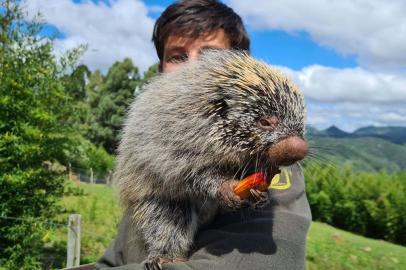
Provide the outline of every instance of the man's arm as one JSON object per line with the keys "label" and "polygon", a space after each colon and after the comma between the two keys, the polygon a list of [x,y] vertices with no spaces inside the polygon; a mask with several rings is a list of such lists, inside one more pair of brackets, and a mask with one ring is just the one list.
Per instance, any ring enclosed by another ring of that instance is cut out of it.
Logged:
{"label": "man's arm", "polygon": [[[282,170],[279,180],[271,182],[270,190],[271,204],[266,208],[257,210],[251,209],[243,209],[237,212],[218,215],[212,224],[198,231],[195,241],[195,249],[187,262],[170,264],[164,264],[163,269],[179,270],[233,269],[305,269],[305,246],[307,233],[311,219],[311,213],[304,189],[304,182],[302,173],[298,165],[293,165],[286,170]],[[115,269],[119,270],[134,269],[143,269],[143,260],[147,257],[142,239],[134,234],[131,229],[129,216],[125,215],[119,229],[117,237],[97,264],[97,269]]]}

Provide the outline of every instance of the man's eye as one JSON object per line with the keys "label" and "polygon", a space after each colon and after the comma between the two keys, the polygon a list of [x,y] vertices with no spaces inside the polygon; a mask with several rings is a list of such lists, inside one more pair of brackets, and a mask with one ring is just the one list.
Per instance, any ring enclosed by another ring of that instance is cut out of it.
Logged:
{"label": "man's eye", "polygon": [[170,57],[169,57],[167,61],[173,63],[179,63],[186,62],[188,58],[189,57],[185,54],[177,54],[179,55],[174,55]]}

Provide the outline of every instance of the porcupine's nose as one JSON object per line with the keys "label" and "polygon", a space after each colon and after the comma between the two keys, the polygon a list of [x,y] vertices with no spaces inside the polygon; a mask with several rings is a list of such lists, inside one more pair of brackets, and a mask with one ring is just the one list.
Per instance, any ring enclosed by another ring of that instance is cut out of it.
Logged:
{"label": "porcupine's nose", "polygon": [[280,141],[272,145],[268,151],[268,156],[272,163],[278,166],[284,166],[290,165],[300,160],[304,159],[308,152],[308,144],[303,139],[298,136],[291,136]]}

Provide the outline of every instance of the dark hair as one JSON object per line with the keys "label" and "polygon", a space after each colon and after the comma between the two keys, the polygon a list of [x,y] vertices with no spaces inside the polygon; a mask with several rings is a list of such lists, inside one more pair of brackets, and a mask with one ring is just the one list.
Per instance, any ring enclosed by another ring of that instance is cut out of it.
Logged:
{"label": "dark hair", "polygon": [[155,23],[152,39],[154,43],[159,58],[162,63],[164,50],[164,45],[168,37],[173,34],[196,38],[203,34],[212,32],[222,28],[230,41],[231,48],[241,50],[249,51],[250,42],[240,16],[235,13],[231,8],[220,2],[215,0],[184,0],[178,1],[168,6]]}

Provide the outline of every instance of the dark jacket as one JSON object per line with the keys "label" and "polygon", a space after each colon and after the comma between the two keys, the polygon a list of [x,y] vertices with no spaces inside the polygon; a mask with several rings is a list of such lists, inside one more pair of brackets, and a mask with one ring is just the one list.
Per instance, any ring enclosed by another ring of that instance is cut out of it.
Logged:
{"label": "dark jacket", "polygon": [[[260,210],[244,209],[237,212],[218,215],[210,225],[200,229],[196,235],[194,249],[188,261],[180,263],[164,264],[163,269],[183,270],[192,269],[198,270],[219,269],[287,269],[292,270],[305,268],[305,246],[307,233],[311,219],[311,213],[304,189],[304,182],[303,175],[298,165],[294,165],[282,170],[279,180],[274,178],[269,190],[271,201],[270,205]],[[129,215],[124,215],[116,238],[97,263],[97,269],[115,269],[119,270],[132,269],[143,269],[143,262],[146,257],[145,245],[140,237],[136,235],[131,225],[131,221]]]}

